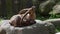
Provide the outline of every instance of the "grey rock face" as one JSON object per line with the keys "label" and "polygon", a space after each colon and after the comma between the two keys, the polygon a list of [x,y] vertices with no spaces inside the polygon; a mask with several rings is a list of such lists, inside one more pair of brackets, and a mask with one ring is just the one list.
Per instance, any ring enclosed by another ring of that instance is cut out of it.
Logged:
{"label": "grey rock face", "polygon": [[0,34],[6,34],[6,31],[4,29],[0,28]]}
{"label": "grey rock face", "polygon": [[52,12],[51,10],[50,14],[59,14],[60,12],[60,5],[58,4],[54,6]]}
{"label": "grey rock face", "polygon": [[4,34],[55,34],[55,28],[53,24],[46,22],[45,22],[38,20],[34,20],[37,22],[34,24],[29,26],[21,27],[15,27],[10,25],[8,20],[5,21],[7,22],[3,21],[4,23],[1,25],[0,30],[1,28],[0,32],[1,34],[3,30],[4,32]]}
{"label": "grey rock face", "polygon": [[46,1],[41,3],[39,7],[41,14],[45,15],[49,14],[49,13],[54,5],[55,5],[55,0],[46,0]]}
{"label": "grey rock face", "polygon": [[59,32],[55,34],[60,34],[60,32]]}
{"label": "grey rock face", "polygon": [[60,18],[56,19],[51,19],[45,20],[45,22],[49,22],[53,24],[57,27],[60,28]]}

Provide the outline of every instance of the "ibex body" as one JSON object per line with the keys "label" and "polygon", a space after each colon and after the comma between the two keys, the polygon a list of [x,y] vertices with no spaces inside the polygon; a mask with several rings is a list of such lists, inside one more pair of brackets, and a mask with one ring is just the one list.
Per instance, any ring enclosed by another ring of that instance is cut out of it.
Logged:
{"label": "ibex body", "polygon": [[17,27],[23,26],[30,25],[36,22],[35,21],[36,16],[34,10],[34,8],[32,7],[30,8],[24,9],[19,12],[19,14],[13,16],[10,20],[10,24]]}

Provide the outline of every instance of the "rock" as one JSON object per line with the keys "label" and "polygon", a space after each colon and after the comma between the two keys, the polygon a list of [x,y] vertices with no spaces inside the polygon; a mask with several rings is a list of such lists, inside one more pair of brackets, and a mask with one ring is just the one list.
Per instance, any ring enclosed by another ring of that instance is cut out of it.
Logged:
{"label": "rock", "polygon": [[60,12],[60,3],[56,4],[53,8],[53,10],[48,14],[59,14]]}
{"label": "rock", "polygon": [[[0,29],[2,29],[0,32],[1,34],[2,30],[6,32],[6,34],[55,34],[55,28],[53,24],[51,23],[45,22],[38,20],[34,20],[37,22],[34,24],[29,26],[21,27],[15,27],[10,25],[8,20],[4,21],[2,22],[5,22],[1,25]],[[5,34],[5,33],[4,32],[4,34]]]}
{"label": "rock", "polygon": [[41,14],[45,16],[49,14],[49,13],[52,9],[52,8],[55,4],[55,0],[46,0],[46,1],[41,3],[39,6],[39,7]]}
{"label": "rock", "polygon": [[51,19],[45,20],[45,22],[49,22],[53,24],[58,28],[60,28],[60,18],[56,18],[58,19]]}
{"label": "rock", "polygon": [[0,28],[0,34],[6,34],[6,31],[4,29]]}
{"label": "rock", "polygon": [[60,32],[59,32],[55,34],[60,34]]}

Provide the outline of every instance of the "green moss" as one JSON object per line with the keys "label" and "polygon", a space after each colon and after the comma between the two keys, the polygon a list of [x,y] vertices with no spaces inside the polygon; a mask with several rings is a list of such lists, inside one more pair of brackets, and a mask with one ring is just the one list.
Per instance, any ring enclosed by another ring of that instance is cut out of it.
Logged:
{"label": "green moss", "polygon": [[56,32],[60,32],[60,27],[59,29],[57,28],[56,27]]}
{"label": "green moss", "polygon": [[2,24],[2,20],[4,20],[0,18],[0,24]]}

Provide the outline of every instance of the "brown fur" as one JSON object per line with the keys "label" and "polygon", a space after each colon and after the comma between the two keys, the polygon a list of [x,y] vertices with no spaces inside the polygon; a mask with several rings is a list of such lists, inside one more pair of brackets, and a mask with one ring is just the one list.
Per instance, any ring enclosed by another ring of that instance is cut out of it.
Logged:
{"label": "brown fur", "polygon": [[[32,7],[30,8],[21,10],[19,13],[19,14],[13,16],[10,20],[10,24],[13,26],[17,27],[29,25],[34,23],[35,21],[34,21],[36,17],[34,10],[34,8]],[[27,13],[25,16],[26,11]],[[32,21],[33,23],[31,23]],[[28,11],[29,11],[29,12],[28,13]]]}
{"label": "brown fur", "polygon": [[19,21],[21,20],[20,15],[17,14],[17,15],[12,16],[9,22],[12,26],[16,26],[15,27],[19,25]]}

